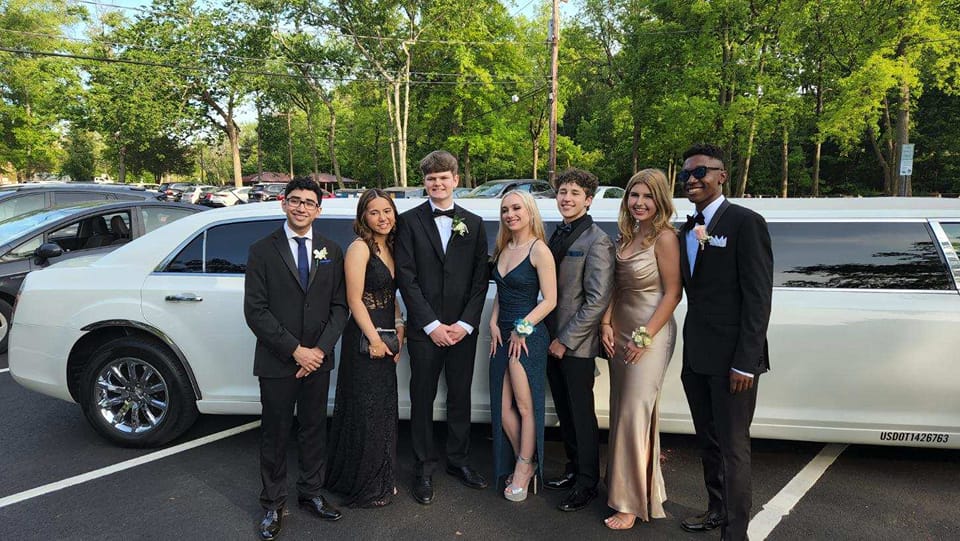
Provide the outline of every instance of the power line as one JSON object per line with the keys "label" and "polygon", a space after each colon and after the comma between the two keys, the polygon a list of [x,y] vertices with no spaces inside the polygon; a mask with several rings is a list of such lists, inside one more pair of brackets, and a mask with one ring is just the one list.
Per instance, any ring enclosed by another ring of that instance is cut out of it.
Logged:
{"label": "power line", "polygon": [[[20,35],[64,40],[95,45],[109,45],[121,48],[160,53],[173,53],[175,49],[140,45],[99,39],[81,38],[43,33],[31,32],[0,28],[0,32],[10,33]],[[212,60],[229,59],[261,64],[269,62],[276,62],[286,65],[309,68],[319,65],[313,62],[304,62],[275,57],[276,58],[249,57],[225,54],[214,54],[200,53],[193,56]],[[422,77],[462,77],[462,73],[427,72],[411,71],[410,74]],[[378,74],[378,70],[359,68],[350,68],[354,72]],[[516,79],[524,79],[539,80],[541,76],[530,76],[518,75]]]}
{"label": "power line", "polygon": [[[32,55],[92,61],[110,63],[124,64],[171,69],[175,71],[190,71],[203,72],[210,71],[210,67],[202,66],[192,66],[117,58],[100,57],[68,53],[0,47],[0,51],[20,55]],[[516,85],[518,81],[508,80],[480,81],[476,80],[440,81],[408,80],[411,85],[431,86],[451,86],[464,84],[469,85]],[[297,74],[278,72],[267,72],[242,69],[230,69],[230,73],[261,76],[295,78],[299,79],[303,77]],[[332,82],[369,82],[388,83],[393,81],[381,78],[337,77],[313,77],[314,79]]]}

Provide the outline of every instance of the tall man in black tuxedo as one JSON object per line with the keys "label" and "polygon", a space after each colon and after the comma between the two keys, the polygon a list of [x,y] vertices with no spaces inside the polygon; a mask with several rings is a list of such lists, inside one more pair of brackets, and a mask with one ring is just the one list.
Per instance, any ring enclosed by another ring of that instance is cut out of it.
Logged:
{"label": "tall man in black tuxedo", "polygon": [[678,176],[689,200],[695,204],[697,212],[680,230],[682,280],[688,303],[683,332],[683,358],[682,381],[691,411],[699,446],[708,496],[708,509],[703,515],[686,519],[681,524],[686,531],[706,531],[720,526],[724,540],[746,540],[752,502],[751,485],[751,447],[749,429],[753,418],[760,374],[769,370],[766,335],[771,308],[773,259],[769,234],[764,219],[755,212],[727,201],[722,194],[722,185],[727,179],[722,150],[716,146],[700,144],[685,151],[683,168]]}
{"label": "tall man in black tuxedo", "polygon": [[488,284],[488,249],[485,231],[480,217],[454,205],[453,192],[459,181],[457,158],[445,151],[433,151],[419,163],[429,201],[402,214],[398,223],[395,253],[397,282],[408,313],[408,348],[411,365],[411,437],[416,464],[413,495],[420,504],[431,504],[434,498],[432,477],[437,461],[433,443],[433,408],[441,369],[445,374],[447,389],[447,472],[456,477],[466,486],[479,489],[487,486],[486,480],[468,464],[470,432],[471,392],[478,332]]}
{"label": "tall man in black tuxedo", "polygon": [[593,222],[588,212],[598,185],[597,176],[577,168],[561,172],[557,179],[557,205],[563,220],[551,236],[549,245],[556,263],[558,296],[557,308],[545,319],[552,340],[549,346],[547,373],[568,461],[563,476],[546,481],[547,489],[569,489],[568,494],[557,507],[563,511],[576,511],[586,507],[597,494],[596,486],[599,480],[599,433],[594,404],[595,359],[600,350],[598,326],[612,296],[615,261],[615,248],[609,236]]}
{"label": "tall man in black tuxedo", "polygon": [[299,504],[323,520],[338,520],[340,512],[328,504],[320,493],[325,451],[327,402],[331,371],[334,366],[334,347],[345,326],[348,314],[345,292],[342,250],[336,243],[322,236],[319,222],[314,221],[320,214],[321,190],[311,179],[296,179],[287,184],[282,207],[287,217],[283,227],[252,245],[249,252],[245,282],[244,313],[248,325],[257,338],[254,360],[254,373],[259,379],[262,408],[260,462],[262,489],[259,500],[266,512],[259,529],[260,539],[273,539],[280,533],[287,493],[287,447],[296,407],[299,430],[297,436],[301,471],[297,484]]}

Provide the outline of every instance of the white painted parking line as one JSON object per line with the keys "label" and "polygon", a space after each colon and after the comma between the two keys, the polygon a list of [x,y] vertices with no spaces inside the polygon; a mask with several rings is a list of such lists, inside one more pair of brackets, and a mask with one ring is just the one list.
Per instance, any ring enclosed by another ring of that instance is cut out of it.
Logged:
{"label": "white painted parking line", "polygon": [[8,368],[3,368],[5,369],[0,369],[0,373],[9,372],[10,369]]}
{"label": "white painted parking line", "polygon": [[96,470],[45,485],[9,496],[0,499],[0,508],[4,507],[66,488],[72,486],[103,477],[148,463],[251,430],[260,426],[260,420],[249,423],[187,442],[162,450]]}
{"label": "white painted parking line", "polygon": [[815,484],[827,469],[848,446],[844,444],[827,444],[816,457],[812,460],[766,504],[763,508],[750,522],[748,529],[748,537],[754,541],[760,541],[764,540],[801,499]]}

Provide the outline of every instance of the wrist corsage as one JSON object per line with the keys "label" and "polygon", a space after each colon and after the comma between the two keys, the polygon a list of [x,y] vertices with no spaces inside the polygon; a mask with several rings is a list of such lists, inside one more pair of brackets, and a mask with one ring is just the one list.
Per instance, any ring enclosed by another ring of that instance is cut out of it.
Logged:
{"label": "wrist corsage", "polygon": [[645,327],[641,326],[634,330],[631,336],[631,338],[635,345],[639,348],[644,348],[652,344],[653,338],[647,331]]}
{"label": "wrist corsage", "polygon": [[534,331],[534,325],[527,320],[522,318],[518,319],[514,322],[514,332],[520,337],[525,337],[531,335]]}

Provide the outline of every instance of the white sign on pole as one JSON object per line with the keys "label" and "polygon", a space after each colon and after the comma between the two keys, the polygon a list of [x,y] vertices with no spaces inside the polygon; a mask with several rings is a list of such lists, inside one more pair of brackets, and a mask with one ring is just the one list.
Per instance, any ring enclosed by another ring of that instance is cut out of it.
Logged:
{"label": "white sign on pole", "polygon": [[900,169],[899,174],[902,176],[907,176],[912,175],[912,171],[914,154],[914,144],[903,144],[901,148],[900,165]]}

